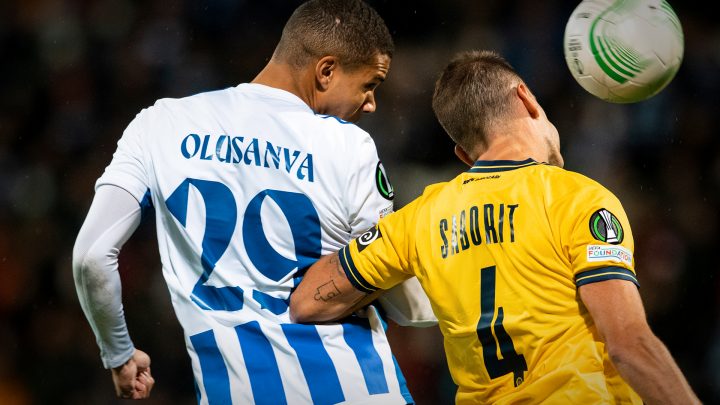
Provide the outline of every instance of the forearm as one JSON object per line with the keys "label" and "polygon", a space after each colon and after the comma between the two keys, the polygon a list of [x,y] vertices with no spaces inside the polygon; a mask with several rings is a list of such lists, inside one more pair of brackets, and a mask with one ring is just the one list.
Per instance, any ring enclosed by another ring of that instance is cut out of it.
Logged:
{"label": "forearm", "polygon": [[296,289],[290,297],[290,317],[295,322],[302,323],[335,321],[352,313],[356,310],[368,304],[379,295],[381,291],[370,294],[363,293],[355,289],[347,279],[344,272],[339,264],[337,253],[321,258],[309,269]]}
{"label": "forearm", "polygon": [[654,335],[646,321],[641,299],[635,284],[624,280],[607,280],[580,286],[579,293],[582,300],[588,309],[606,346],[611,360],[624,380],[640,395],[646,404],[695,404],[699,402],[665,345]]}
{"label": "forearm", "polygon": [[113,368],[122,365],[133,355],[134,347],[127,330],[122,303],[121,279],[118,270],[118,257],[121,247],[137,227],[140,221],[140,208],[136,201],[129,193],[115,187],[103,186],[98,190],[85,222],[78,235],[73,252],[73,273],[77,294],[84,313],[96,337],[104,367]]}
{"label": "forearm", "polygon": [[625,349],[621,350],[610,348],[610,358],[620,374],[643,399],[647,405],[660,404],[696,404],[700,403],[667,348],[658,338],[649,332],[638,336],[632,344],[627,345]]}
{"label": "forearm", "polygon": [[108,270],[95,265],[92,260],[81,260],[73,268],[76,289],[81,306],[95,336],[105,368],[112,368],[120,366],[130,358],[134,351],[134,346],[129,336],[124,316],[121,298],[121,290],[118,269]]}

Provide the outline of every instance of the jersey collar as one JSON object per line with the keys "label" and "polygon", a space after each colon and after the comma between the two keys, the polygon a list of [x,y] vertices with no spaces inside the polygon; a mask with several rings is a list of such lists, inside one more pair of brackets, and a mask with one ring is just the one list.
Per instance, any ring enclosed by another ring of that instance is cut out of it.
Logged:
{"label": "jersey collar", "polygon": [[472,168],[467,172],[474,173],[485,173],[507,171],[514,170],[520,168],[540,164],[531,158],[527,159],[522,161],[506,160],[494,160],[490,161],[480,160],[476,161]]}

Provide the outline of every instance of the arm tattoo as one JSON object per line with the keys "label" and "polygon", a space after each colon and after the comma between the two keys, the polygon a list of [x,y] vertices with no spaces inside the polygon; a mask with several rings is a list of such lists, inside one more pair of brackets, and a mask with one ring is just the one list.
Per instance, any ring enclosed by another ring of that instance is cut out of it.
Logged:
{"label": "arm tattoo", "polygon": [[314,300],[318,301],[322,300],[322,301],[326,302],[342,294],[336,286],[333,280],[331,280],[317,288],[317,292],[314,296]]}

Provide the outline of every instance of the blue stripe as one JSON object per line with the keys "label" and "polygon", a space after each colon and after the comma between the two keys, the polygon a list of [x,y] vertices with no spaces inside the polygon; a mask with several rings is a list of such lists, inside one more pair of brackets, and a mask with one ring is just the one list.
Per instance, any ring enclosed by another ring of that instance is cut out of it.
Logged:
{"label": "blue stripe", "polygon": [[257,320],[234,327],[239,339],[242,352],[248,374],[253,395],[256,404],[278,405],[287,403],[277,361],[269,341],[262,331]]}
{"label": "blue stripe", "polygon": [[193,382],[194,388],[196,396],[196,400],[199,405],[201,402],[201,395],[199,387],[197,383],[197,381],[194,377]]}
{"label": "blue stripe", "polygon": [[152,198],[151,193],[148,188],[139,204],[141,209],[141,222],[144,221],[154,208],[152,202]]}
{"label": "blue stripe", "polygon": [[369,283],[358,273],[351,256],[349,246],[344,246],[338,253],[341,266],[345,273],[347,278],[354,287],[360,291],[368,294],[377,291],[377,288],[375,288]]}
{"label": "blue stripe", "polygon": [[389,391],[387,381],[385,377],[383,364],[379,354],[375,348],[372,339],[372,332],[369,321],[367,319],[355,317],[350,317],[343,322],[344,338],[349,347],[353,350],[361,369],[368,391],[370,395],[388,393]]}
{"label": "blue stripe", "polygon": [[[401,394],[405,400],[407,405],[411,405],[414,404],[414,400],[407,387],[407,383],[405,378],[393,353],[392,358],[393,362],[397,379],[399,384]],[[380,321],[384,331],[387,332],[388,327],[387,323],[382,316],[378,310],[379,309],[373,307]]]}
{"label": "blue stripe", "polygon": [[261,305],[261,309],[265,309],[269,310],[273,314],[277,315],[285,313],[288,309],[288,301],[278,298],[271,296],[270,295],[257,290],[253,290],[253,299]]}
{"label": "blue stripe", "polygon": [[354,123],[344,120],[336,116],[332,115],[320,114],[315,114],[318,116],[323,119],[332,118],[342,124],[349,124],[354,125]]}
{"label": "blue stripe", "polygon": [[191,343],[199,359],[202,373],[202,383],[204,387],[209,405],[231,405],[229,378],[226,366],[221,353],[218,348],[213,331],[209,330],[190,337]]}
{"label": "blue stripe", "polygon": [[406,379],[404,377],[397,361],[393,354],[392,358],[395,369],[396,375],[399,383],[400,389],[401,394],[405,400],[407,405],[413,405],[415,402],[407,387]]}
{"label": "blue stripe", "polygon": [[621,267],[610,266],[601,268],[585,271],[575,275],[575,282],[577,287],[591,283],[615,279],[626,280],[632,282],[639,287],[639,283],[634,273],[631,271]]}
{"label": "blue stripe", "polygon": [[282,324],[281,326],[290,345],[295,351],[309,389],[314,404],[333,404],[345,401],[345,399],[335,366],[326,350],[314,325],[292,324]]}

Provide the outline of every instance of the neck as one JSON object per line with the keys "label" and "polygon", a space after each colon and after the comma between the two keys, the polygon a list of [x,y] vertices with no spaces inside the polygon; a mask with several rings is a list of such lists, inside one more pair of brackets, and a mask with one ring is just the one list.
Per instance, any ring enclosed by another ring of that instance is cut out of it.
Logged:
{"label": "neck", "polygon": [[272,58],[262,71],[253,79],[251,83],[260,84],[287,91],[297,96],[307,104],[311,109],[316,110],[315,92],[313,86],[307,83],[314,83],[314,80],[309,80],[307,76],[313,73],[307,69],[297,69],[288,64],[275,62]]}
{"label": "neck", "polygon": [[537,137],[527,133],[509,133],[490,136],[487,148],[474,151],[475,160],[508,160],[521,161],[530,158],[538,162],[548,162],[548,153],[547,146],[538,141]]}

